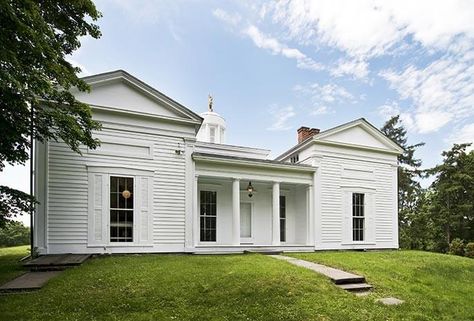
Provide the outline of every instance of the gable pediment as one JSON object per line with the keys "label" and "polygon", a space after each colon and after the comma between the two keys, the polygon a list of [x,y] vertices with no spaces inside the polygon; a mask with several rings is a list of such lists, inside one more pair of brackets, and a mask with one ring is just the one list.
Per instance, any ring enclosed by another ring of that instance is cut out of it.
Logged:
{"label": "gable pediment", "polygon": [[73,93],[77,99],[92,106],[105,107],[109,109],[115,109],[119,111],[126,111],[140,114],[193,122],[200,123],[202,120],[200,116],[151,87],[123,71],[112,72],[83,78],[91,87],[90,93],[75,91]]}
{"label": "gable pediment", "polygon": [[350,145],[389,151],[392,152],[402,152],[401,147],[396,144],[391,140],[363,119],[351,123],[323,132],[315,137],[317,141],[337,143],[345,145]]}

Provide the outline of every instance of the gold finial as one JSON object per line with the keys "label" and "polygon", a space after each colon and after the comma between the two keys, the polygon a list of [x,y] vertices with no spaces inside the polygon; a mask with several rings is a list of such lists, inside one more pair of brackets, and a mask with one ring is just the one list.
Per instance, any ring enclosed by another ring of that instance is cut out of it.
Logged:
{"label": "gold finial", "polygon": [[209,95],[208,93],[208,107],[210,112],[213,112],[213,98],[210,93]]}

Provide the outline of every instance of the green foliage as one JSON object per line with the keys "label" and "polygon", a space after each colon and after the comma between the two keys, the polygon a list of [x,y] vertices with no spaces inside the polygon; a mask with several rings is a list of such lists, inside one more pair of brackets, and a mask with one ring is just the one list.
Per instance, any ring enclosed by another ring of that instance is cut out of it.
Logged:
{"label": "green foliage", "polygon": [[464,256],[465,252],[465,246],[464,241],[458,238],[454,238],[449,245],[449,252],[447,253],[455,255]]}
{"label": "green foliage", "polygon": [[474,258],[474,242],[471,242],[467,243],[467,244],[465,248],[465,256],[470,258]]}
{"label": "green foliage", "polygon": [[474,150],[467,154],[466,149],[471,144],[454,144],[451,150],[442,152],[443,159],[443,163],[430,170],[429,173],[437,176],[431,187],[433,194],[432,204],[433,208],[432,214],[434,223],[440,227],[435,236],[438,242],[438,249],[445,250],[454,238],[458,238],[469,241],[474,241]]}
{"label": "green foliage", "polygon": [[29,244],[30,240],[30,228],[25,226],[21,222],[13,221],[8,221],[0,230],[0,247],[7,246],[7,247],[12,246],[25,245]]}
{"label": "green foliage", "polygon": [[[80,69],[72,66],[67,57],[80,47],[79,38],[89,35],[94,38],[100,37],[99,27],[91,22],[101,17],[91,0],[31,0],[15,1],[0,1],[0,127],[2,131],[2,138],[0,142],[0,172],[6,163],[15,164],[24,164],[29,157],[30,141],[31,133],[37,141],[54,140],[62,140],[77,153],[81,144],[93,149],[100,143],[92,137],[92,131],[100,128],[100,124],[92,119],[91,111],[89,106],[76,100],[70,89],[75,88],[81,91],[89,90],[87,84],[76,76]],[[33,203],[28,196],[2,186],[0,199],[8,204],[0,207],[0,223],[14,215],[31,210]]]}

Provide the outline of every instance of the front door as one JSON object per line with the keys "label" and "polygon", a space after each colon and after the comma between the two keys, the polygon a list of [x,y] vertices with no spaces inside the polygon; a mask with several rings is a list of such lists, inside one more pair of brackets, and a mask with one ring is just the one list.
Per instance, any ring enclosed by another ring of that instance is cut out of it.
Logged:
{"label": "front door", "polygon": [[250,203],[241,203],[240,206],[240,231],[241,243],[253,243],[252,236],[252,204]]}

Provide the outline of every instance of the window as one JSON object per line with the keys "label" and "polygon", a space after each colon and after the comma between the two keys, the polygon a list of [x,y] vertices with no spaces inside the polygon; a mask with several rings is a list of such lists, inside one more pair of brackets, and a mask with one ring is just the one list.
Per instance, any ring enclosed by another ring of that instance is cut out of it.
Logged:
{"label": "window", "polygon": [[134,185],[133,178],[129,177],[122,177],[110,176],[110,242],[133,242],[133,229],[134,207]]}
{"label": "window", "polygon": [[217,218],[216,214],[216,204],[217,192],[213,191],[201,191],[200,194],[200,241],[205,241],[216,242],[216,222]]}
{"label": "window", "polygon": [[353,237],[353,241],[364,241],[364,227],[365,223],[364,210],[364,202],[365,194],[359,193],[352,193],[352,223]]}
{"label": "window", "polygon": [[286,197],[284,196],[280,196],[280,241],[282,242],[286,242]]}
{"label": "window", "polygon": [[209,129],[209,135],[210,141],[211,143],[215,143],[216,141],[216,128],[213,126],[212,125]]}
{"label": "window", "polygon": [[297,163],[299,160],[299,154],[296,154],[290,157],[290,162],[293,163]]}

